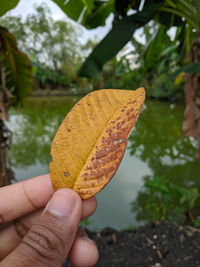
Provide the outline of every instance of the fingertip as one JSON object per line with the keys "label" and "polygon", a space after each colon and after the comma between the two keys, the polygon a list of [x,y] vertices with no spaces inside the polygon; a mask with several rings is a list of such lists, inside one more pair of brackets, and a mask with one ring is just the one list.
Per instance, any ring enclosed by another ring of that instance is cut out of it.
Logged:
{"label": "fingertip", "polygon": [[80,237],[78,235],[73,245],[69,256],[71,264],[75,267],[88,267],[93,266],[97,263],[99,256],[98,250],[96,244],[92,240],[85,236]]}
{"label": "fingertip", "polygon": [[83,199],[83,204],[82,219],[83,219],[93,214],[95,211],[97,207],[97,201],[95,197],[94,196],[88,199],[84,200]]}
{"label": "fingertip", "polygon": [[78,202],[78,204],[82,206],[82,202],[80,197],[77,192],[72,189],[68,188],[60,188],[62,189],[58,189],[55,193],[56,194],[63,194],[63,193],[67,196],[69,196],[74,199],[74,201]]}
{"label": "fingertip", "polygon": [[55,192],[53,196],[48,203],[43,213],[44,214],[46,214],[47,211],[55,215],[62,217],[67,217],[73,213],[75,212],[79,214],[79,220],[82,212],[82,203],[80,198],[77,193],[70,189],[66,188],[63,189],[60,189]]}

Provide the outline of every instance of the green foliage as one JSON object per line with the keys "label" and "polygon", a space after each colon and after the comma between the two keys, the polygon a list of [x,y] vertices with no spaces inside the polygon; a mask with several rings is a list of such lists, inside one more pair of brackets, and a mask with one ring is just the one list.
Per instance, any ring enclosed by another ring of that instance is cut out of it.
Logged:
{"label": "green foliage", "polygon": [[155,33],[152,39],[151,37],[150,43],[149,41],[144,49],[144,59],[145,57],[144,67],[146,72],[149,70],[155,69],[160,62],[161,60],[162,54],[164,50],[164,49],[168,48],[168,46],[170,42],[169,36],[166,33],[167,29],[165,26],[161,25],[159,25],[156,34]]}
{"label": "green foliage", "polygon": [[56,2],[64,12],[71,18],[75,20],[79,20],[81,21],[83,20],[83,16],[82,13],[86,13],[87,15],[91,13],[94,5],[94,0],[79,0],[75,1],[71,0],[67,1],[67,2],[63,0],[54,0],[55,4]]}
{"label": "green foliage", "polygon": [[95,83],[97,88],[109,88],[128,89],[135,89],[141,86],[143,86],[143,74],[139,69],[133,71],[130,67],[130,62],[125,58],[127,57],[122,57],[118,62],[115,58],[111,61],[105,64],[102,73],[97,76],[94,80],[94,84]]}
{"label": "green foliage", "polygon": [[79,26],[75,27],[69,20],[58,20],[54,21],[51,13],[47,6],[44,4],[40,6],[35,6],[34,13],[27,16],[23,21],[21,17],[16,17],[8,16],[0,20],[0,24],[6,27],[17,37],[18,43],[19,48],[26,53],[32,58],[34,55],[34,61],[44,64],[53,70],[61,70],[67,61],[68,62],[75,67],[80,64],[81,60],[81,46],[79,41],[78,36],[81,37],[82,32]]}
{"label": "green foliage", "polygon": [[94,77],[101,71],[103,66],[105,62],[112,59],[125,45],[132,37],[136,29],[142,26],[148,22],[152,18],[158,7],[157,5],[152,5],[147,7],[149,9],[145,9],[137,13],[130,16],[126,16],[121,19],[116,21],[113,25],[112,29],[106,36],[95,48],[90,55],[86,60],[79,71],[80,76],[90,77],[90,78]]}
{"label": "green foliage", "polygon": [[193,213],[196,207],[200,207],[198,203],[200,199],[200,190],[196,187],[185,188],[172,183],[167,179],[163,176],[156,176],[152,178],[146,178],[143,189],[141,193],[143,195],[148,195],[148,200],[144,203],[142,207],[138,204],[141,199],[141,195],[133,204],[133,210],[137,212],[138,219],[148,221],[162,221],[166,220],[171,221],[175,221],[180,223],[193,222]]}
{"label": "green foliage", "polygon": [[33,75],[38,82],[40,82],[40,88],[46,89],[47,83],[50,83],[53,88],[63,87],[67,87],[70,85],[72,76],[69,75],[68,72],[65,74],[60,71],[51,70],[51,69],[43,64],[36,62],[33,61],[32,64],[34,71]]}
{"label": "green foliage", "polygon": [[198,217],[194,222],[194,226],[198,228],[200,228],[200,218]]}
{"label": "green foliage", "polygon": [[[94,80],[97,85],[97,88],[107,88],[132,89],[144,86],[147,90],[147,96],[158,99],[167,99],[171,101],[182,100],[184,96],[184,93],[182,88],[182,84],[175,84],[175,74],[179,66],[177,63],[179,56],[177,52],[177,40],[171,41],[168,35],[166,38],[164,43],[162,37],[166,30],[166,26],[159,26],[151,23],[150,25],[146,25],[143,29],[143,35],[145,38],[147,45],[144,45],[132,39],[132,43],[136,49],[117,60],[115,58],[104,66],[102,73]],[[151,34],[153,30],[155,34]]]}
{"label": "green foliage", "polygon": [[14,8],[19,2],[19,0],[11,0],[7,1],[1,1],[0,16],[2,16],[8,11]]}
{"label": "green foliage", "polygon": [[159,30],[149,47],[146,56],[146,68],[152,68],[156,61],[158,61],[166,41],[169,37],[166,32],[173,27],[182,28],[181,34],[177,35],[179,39],[179,45],[176,47],[181,51],[179,60],[185,58],[186,53],[195,37],[195,33],[200,31],[200,17],[199,15],[200,5],[199,1],[185,0],[178,0],[175,2],[168,0],[161,0],[157,1],[153,0],[144,1],[140,0],[136,1],[125,1],[113,0],[107,1],[91,0],[90,5],[89,5],[88,1],[77,1],[76,4],[71,0],[66,3],[64,0],[55,0],[56,3],[73,19],[82,23],[85,27],[92,28],[105,24],[106,18],[112,13],[114,16],[112,29],[97,46],[83,64],[79,72],[80,76],[92,77],[96,76],[101,71],[104,64],[113,58],[132,37],[135,30],[145,25],[150,21],[158,22],[159,26]]}
{"label": "green foliage", "polygon": [[196,200],[199,198],[200,194],[197,188],[196,187],[188,189],[183,188],[179,188],[180,194],[181,192],[180,204],[186,206],[184,207],[188,208],[188,210],[193,208],[195,205]]}
{"label": "green foliage", "polygon": [[[166,34],[166,26],[154,24],[154,25],[146,25],[144,29],[144,33],[147,44],[144,46],[140,46],[138,52],[139,56],[138,61],[140,67],[134,71],[140,71],[144,76],[144,83],[147,87],[147,95],[154,98],[160,99],[179,100],[183,100],[183,93],[182,84],[175,84],[175,78],[176,74],[175,74],[180,67],[179,59],[180,57],[177,51],[178,44],[177,39],[171,40]],[[153,37],[150,37],[150,33],[152,30],[152,26],[153,26],[154,32]],[[138,45],[135,46],[137,49]],[[135,44],[135,41],[132,43]]]}
{"label": "green foliage", "polygon": [[92,28],[105,25],[105,21],[111,12],[114,12],[114,0],[108,0],[104,1],[98,0],[80,0],[76,1],[70,0],[66,2],[65,0],[53,0],[70,18],[76,21],[78,21],[83,25],[88,28]]}
{"label": "green foliage", "polygon": [[98,27],[99,26],[104,26],[106,22],[106,18],[110,15],[110,13],[114,11],[114,0],[109,0],[111,1],[95,1],[94,6],[91,13],[88,14],[84,13],[83,20],[83,25],[87,28],[89,29]]}
{"label": "green foliage", "polygon": [[92,221],[88,218],[84,218],[84,219],[80,221],[80,225],[84,227],[87,227],[92,224]]}
{"label": "green foliage", "polygon": [[28,57],[18,49],[16,40],[14,36],[4,27],[0,27],[0,34],[2,49],[2,61],[4,65],[6,72],[6,80],[7,86],[12,94],[13,94],[15,103],[21,102],[23,104],[26,98],[32,90],[32,71],[30,63]]}
{"label": "green foliage", "polygon": [[54,21],[51,13],[47,6],[44,4],[40,6],[35,6],[34,13],[29,15],[25,18],[8,16],[1,19],[0,23],[9,29],[17,38],[20,49],[26,53],[31,59],[31,63],[33,67],[33,74],[39,83],[40,88],[62,88],[67,89],[76,83],[80,84],[80,79],[76,73],[83,59],[91,48],[93,43],[90,39],[85,45],[81,45],[79,39],[82,33],[81,28],[71,23],[69,19],[63,20],[58,20]]}
{"label": "green foliage", "polygon": [[[98,44],[82,66],[79,72],[79,76],[91,77],[89,78],[96,76],[102,69],[104,63],[112,59],[123,47],[132,37],[136,29],[144,25],[154,17],[163,0],[158,1],[152,0],[146,1],[144,5],[142,10],[138,10],[141,5],[141,1],[104,1],[94,0],[89,8],[87,3],[83,1],[78,1],[76,4],[72,1],[66,2],[62,0],[54,0],[63,10],[69,16],[73,19],[80,22],[85,26],[89,28],[93,28],[100,25],[104,25],[107,17],[112,13],[114,14],[113,26],[111,30],[102,41]],[[135,14],[126,16],[130,10]],[[85,13],[83,11],[85,5]]]}
{"label": "green foliage", "polygon": [[183,72],[188,73],[195,73],[200,72],[200,62],[196,62],[198,63],[192,63],[185,66],[178,70],[175,74],[175,76],[177,76],[181,73]]}
{"label": "green foliage", "polygon": [[[179,16],[185,18],[190,25],[195,29],[198,31],[199,29],[199,25],[200,19],[199,15],[200,7],[200,2],[197,0],[198,1],[184,0],[176,0],[175,2],[170,0],[166,0],[165,3],[165,4],[160,10],[168,12],[168,14],[174,14]],[[191,7],[192,5],[192,9]]]}
{"label": "green foliage", "polygon": [[159,74],[155,72],[151,77],[149,73],[148,75],[149,79],[149,88],[151,88],[147,91],[147,95],[156,99],[167,99],[171,101],[183,100],[184,96],[184,94],[182,86],[181,85],[183,84],[176,85],[173,78],[172,79],[172,75],[168,72],[163,71],[163,72]]}

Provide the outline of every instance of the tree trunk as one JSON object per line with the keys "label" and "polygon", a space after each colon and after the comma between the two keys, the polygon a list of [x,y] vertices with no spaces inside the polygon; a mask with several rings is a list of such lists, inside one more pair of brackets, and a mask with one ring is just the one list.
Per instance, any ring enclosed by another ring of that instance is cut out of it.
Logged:
{"label": "tree trunk", "polygon": [[10,184],[12,182],[10,181],[14,179],[14,174],[10,167],[8,167],[8,165],[7,152],[10,147],[11,142],[11,138],[12,134],[11,133],[5,125],[4,121],[1,118],[0,120],[0,187],[3,186]]}
{"label": "tree trunk", "polygon": [[[184,114],[183,129],[183,133],[187,136],[191,136],[197,139],[197,158],[199,158],[200,160],[200,98],[198,95],[200,91],[200,72],[192,74],[187,74],[186,77],[186,84],[185,82],[184,90],[186,106]],[[190,50],[188,54],[188,61],[192,63],[196,63],[200,61],[200,33],[198,33],[194,41],[191,46]]]}
{"label": "tree trunk", "polygon": [[11,142],[11,138],[12,134],[6,126],[4,120],[7,120],[8,110],[11,104],[11,100],[12,96],[8,90],[6,84],[6,75],[3,63],[2,63],[0,59],[1,84],[0,87],[0,186],[8,185],[14,177],[14,173],[12,171],[10,167],[8,167],[7,152],[10,146]]}

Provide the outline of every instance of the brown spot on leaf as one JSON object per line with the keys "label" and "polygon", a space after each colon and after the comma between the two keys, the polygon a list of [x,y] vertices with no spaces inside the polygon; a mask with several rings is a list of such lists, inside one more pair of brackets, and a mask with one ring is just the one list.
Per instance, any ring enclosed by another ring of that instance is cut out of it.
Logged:
{"label": "brown spot on leaf", "polygon": [[107,132],[110,136],[112,133],[112,128],[110,128],[106,130],[106,134]]}
{"label": "brown spot on leaf", "polygon": [[126,113],[127,117],[128,116],[134,111],[133,107],[132,109],[128,110]]}
{"label": "brown spot on leaf", "polygon": [[106,168],[98,169],[97,171],[97,169],[94,171],[95,170],[91,171],[91,177],[95,178],[98,183],[101,183],[102,181],[103,180],[99,180],[104,176],[106,177],[114,171],[112,170],[116,170],[116,165],[117,167],[116,163],[114,164],[113,164],[110,166]]}

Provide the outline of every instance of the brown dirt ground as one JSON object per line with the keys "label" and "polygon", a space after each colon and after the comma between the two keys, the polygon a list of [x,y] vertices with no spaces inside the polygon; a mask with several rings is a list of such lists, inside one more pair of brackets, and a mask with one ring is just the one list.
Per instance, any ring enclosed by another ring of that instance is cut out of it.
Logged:
{"label": "brown dirt ground", "polygon": [[[100,256],[98,263],[94,266],[99,267],[124,267],[128,266],[139,267],[200,267],[200,230],[189,226],[180,226],[175,223],[162,222],[160,223],[150,223],[139,227],[134,230],[118,231],[110,228],[106,228],[99,232],[93,232],[86,230],[90,238],[92,238],[97,244]],[[63,266],[71,266],[68,262]]]}

